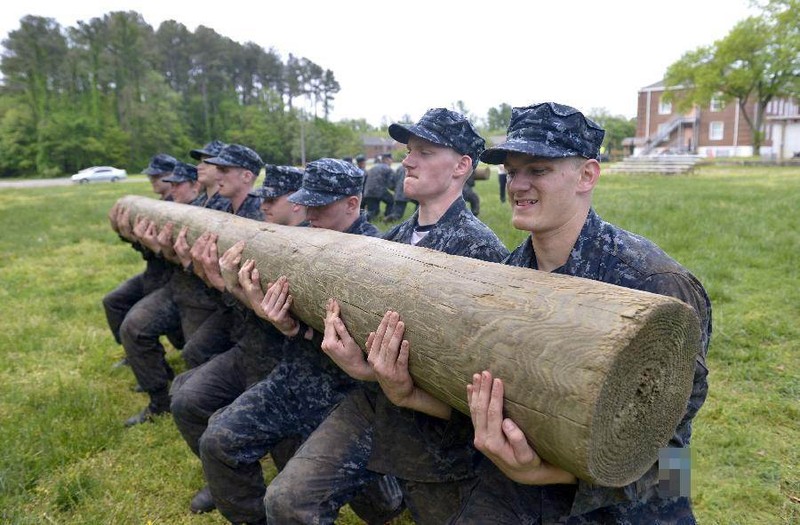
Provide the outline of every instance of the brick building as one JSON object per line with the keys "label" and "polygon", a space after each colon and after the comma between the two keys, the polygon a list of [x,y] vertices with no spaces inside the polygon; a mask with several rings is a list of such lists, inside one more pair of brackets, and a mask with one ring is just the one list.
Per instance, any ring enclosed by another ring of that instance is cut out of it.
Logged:
{"label": "brick building", "polygon": [[[709,157],[753,156],[753,139],[750,127],[743,116],[737,101],[724,105],[718,99],[705,106],[696,105],[684,114],[676,111],[675,104],[664,100],[665,87],[663,81],[643,88],[638,92],[637,121],[636,137],[623,141],[626,152],[635,156],[669,154],[693,154]],[[800,154],[800,106],[797,99],[775,99],[767,105],[763,123],[764,136],[760,153],[763,158],[786,159]],[[753,116],[757,110],[756,103],[751,101],[748,105],[748,114]],[[678,87],[669,89],[683,89]]]}

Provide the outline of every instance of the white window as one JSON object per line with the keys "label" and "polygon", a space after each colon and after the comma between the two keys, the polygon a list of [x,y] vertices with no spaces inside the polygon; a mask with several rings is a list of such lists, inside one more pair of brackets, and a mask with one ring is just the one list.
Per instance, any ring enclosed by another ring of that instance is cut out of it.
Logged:
{"label": "white window", "polygon": [[723,139],[724,131],[724,123],[720,121],[716,121],[714,122],[710,122],[709,127],[709,140],[714,140],[718,141]]}
{"label": "white window", "polygon": [[661,99],[659,102],[659,114],[662,115],[671,114],[672,112],[672,103],[668,101]]}
{"label": "white window", "polygon": [[716,96],[711,98],[709,109],[712,112],[718,112],[723,110],[724,109],[724,105],[722,101],[719,97]]}

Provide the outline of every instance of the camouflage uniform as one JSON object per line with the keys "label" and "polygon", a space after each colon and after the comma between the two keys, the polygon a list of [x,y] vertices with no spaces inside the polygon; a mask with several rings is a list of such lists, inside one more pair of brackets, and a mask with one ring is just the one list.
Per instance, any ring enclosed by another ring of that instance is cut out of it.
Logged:
{"label": "camouflage uniform", "polygon": [[[312,340],[305,340],[303,324],[296,338],[286,338],[283,345],[283,358],[266,378],[252,386],[228,406],[212,415],[200,440],[200,456],[212,496],[219,512],[232,522],[260,523],[265,520],[263,498],[266,489],[259,461],[284,439],[296,436],[304,439],[356,383],[342,371],[320,350],[321,334],[315,334]],[[290,196],[290,201],[310,206],[324,206],[345,196],[360,193],[362,172],[344,160],[322,159],[308,165],[301,189]],[[375,236],[380,234],[362,212],[345,233]],[[400,504],[399,494],[389,495],[387,505],[389,512]],[[341,170],[351,178],[352,186],[343,181]]]}
{"label": "camouflage uniform", "polygon": [[392,209],[394,198],[392,194],[387,188],[394,187],[394,173],[390,166],[382,162],[380,162],[368,170],[364,186],[364,194],[363,198],[368,215],[368,219],[372,220],[380,215],[380,205],[382,201],[385,206],[385,211],[384,216],[388,216]]}
{"label": "camouflage uniform", "polygon": [[[472,445],[472,427],[469,417],[454,411],[449,422],[392,404],[376,384],[368,384],[350,393],[318,427],[270,486],[266,498],[268,523],[333,523],[346,497],[381,474],[395,475],[401,486],[405,501],[417,523],[441,524],[457,510],[466,488],[474,482],[474,468],[478,454]],[[451,254],[498,262],[508,255],[508,250],[491,230],[466,209],[465,201],[460,196],[417,245]],[[466,119],[448,110],[429,110],[416,127],[404,128],[394,124],[388,129],[392,137],[405,143],[412,134],[471,156],[475,163],[484,143]],[[385,234],[384,239],[410,244],[419,225],[417,213]]]}
{"label": "camouflage uniform", "polygon": [[463,198],[469,203],[471,211],[475,216],[479,216],[480,206],[480,198],[474,189],[476,182],[474,172],[469,177],[463,187]]}
{"label": "camouflage uniform", "polygon": [[[662,497],[658,492],[658,464],[654,465],[642,478],[627,486],[619,488],[600,487],[581,480],[575,485],[529,486],[516,483],[507,478],[488,459],[484,459],[479,469],[481,479],[471,491],[471,497],[453,523],[466,524],[486,523],[486,516],[492,516],[492,523],[568,523],[572,524],[595,523],[695,523],[688,497]],[[706,398],[708,386],[705,361],[711,330],[711,305],[704,289],[697,279],[651,242],[603,221],[592,209],[566,264],[552,272],[592,279],[612,284],[678,298],[693,307],[700,317],[702,330],[702,348],[697,355],[693,387],[686,413],[670,441],[668,447],[687,447],[690,441],[692,420]],[[505,262],[510,265],[538,269],[530,237],[514,251]]]}
{"label": "camouflage uniform", "polygon": [[[259,318],[248,308],[230,296],[229,302],[239,320],[241,334],[235,334],[236,344],[230,349],[197,368],[186,371],[175,378],[171,388],[171,409],[176,425],[192,451],[199,456],[199,440],[207,426],[209,417],[217,410],[231,403],[248,388],[268,375],[282,356],[284,337],[272,324]],[[267,166],[263,186],[250,192],[251,197],[272,198],[296,191],[301,185],[303,170],[284,166]]]}
{"label": "camouflage uniform", "polygon": [[[173,375],[164,358],[164,350],[158,339],[160,335],[176,329],[182,329],[186,343],[182,351],[182,357],[189,368],[196,367],[234,345],[231,330],[234,325],[234,313],[218,291],[209,287],[189,270],[176,269],[166,285],[137,304],[126,317],[121,328],[121,336],[128,360],[140,386],[150,397],[149,411],[154,414],[169,411],[168,385]],[[236,212],[237,216],[263,221],[260,197],[248,196]],[[144,414],[130,419],[126,424],[135,424],[145,419]],[[235,162],[240,149],[234,149],[232,158]],[[229,201],[225,211],[232,212],[232,207]],[[260,158],[256,161],[247,160],[254,168]],[[225,148],[237,147],[252,151],[242,146],[230,145]],[[231,160],[226,156],[223,161]]]}
{"label": "camouflage uniform", "polygon": [[[205,190],[203,191],[194,202],[190,203],[193,205],[221,211],[227,211],[230,206],[229,201],[226,197],[221,196],[218,192],[213,195],[209,196]],[[202,161],[207,158],[216,157],[226,145],[226,144],[218,140],[213,140],[201,148],[190,150],[190,156],[198,161]]]}
{"label": "camouflage uniform", "polygon": [[396,220],[400,219],[404,216],[407,204],[409,200],[405,197],[404,188],[404,183],[406,175],[406,169],[402,164],[395,170],[394,177],[395,182],[394,199],[394,204],[390,213],[386,220]]}
{"label": "camouflage uniform", "polygon": [[[467,524],[485,523],[490,518],[492,523],[515,524],[565,523],[574,524],[597,523],[695,523],[688,496],[659,487],[659,469],[657,463],[641,478],[628,486],[616,488],[598,486],[581,480],[575,485],[554,485],[532,486],[515,483],[502,474],[489,459],[483,458],[479,470],[479,478],[463,507],[450,523]],[[675,297],[687,303],[698,315],[702,332],[701,346],[697,351],[692,391],[686,411],[669,443],[674,450],[688,447],[691,435],[691,422],[706,398],[708,386],[705,360],[711,333],[711,303],[699,281],[652,242],[601,220],[591,208],[565,264],[552,272],[591,279],[629,288]],[[488,150],[480,158],[491,165],[502,163],[509,151],[544,158],[596,158],[605,133],[600,127],[573,108],[553,103],[544,103],[522,108],[513,108],[506,142]],[[509,265],[538,269],[531,236],[504,261]]]}

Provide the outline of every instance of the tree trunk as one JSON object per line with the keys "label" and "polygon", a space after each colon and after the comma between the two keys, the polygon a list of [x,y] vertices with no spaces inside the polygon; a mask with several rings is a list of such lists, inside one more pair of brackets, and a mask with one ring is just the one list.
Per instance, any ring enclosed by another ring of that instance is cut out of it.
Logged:
{"label": "tree trunk", "polygon": [[659,448],[666,445],[685,410],[691,390],[696,352],[700,347],[700,323],[691,308],[675,299],[589,280],[485,262],[378,239],[310,228],[301,229],[262,223],[219,212],[142,197],[122,197],[120,204],[161,224],[171,220],[177,227],[188,224],[190,243],[206,230],[218,233],[220,253],[242,238],[247,241],[244,257],[256,259],[263,285],[283,274],[289,277],[294,313],[315,329],[322,331],[326,299],[336,297],[342,306],[342,317],[354,338],[362,344],[389,308],[401,312],[411,350],[409,367],[416,384],[467,415],[466,386],[475,371],[488,370],[505,382],[506,414],[518,423],[543,458],[592,483],[618,487],[639,478],[657,459]]}

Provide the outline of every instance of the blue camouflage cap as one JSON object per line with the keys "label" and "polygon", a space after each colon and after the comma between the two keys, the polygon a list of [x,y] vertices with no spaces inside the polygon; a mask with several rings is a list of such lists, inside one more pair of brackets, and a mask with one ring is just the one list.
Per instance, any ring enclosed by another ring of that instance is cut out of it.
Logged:
{"label": "blue camouflage cap", "polygon": [[228,144],[223,147],[217,156],[204,159],[205,163],[221,166],[240,167],[249,170],[257,177],[264,164],[260,156],[253,150],[245,146],[238,144]]}
{"label": "blue camouflage cap", "polygon": [[451,148],[461,154],[471,156],[473,167],[477,166],[479,158],[485,147],[485,141],[477,132],[467,118],[459,113],[443,108],[434,108],[427,111],[415,125],[403,125],[396,123],[390,125],[388,130],[391,137],[403,144],[407,144],[410,136],[413,135],[438,145]]}
{"label": "blue camouflage cap", "polygon": [[202,160],[203,157],[213,157],[217,156],[226,144],[219,140],[213,140],[201,148],[197,149],[190,150],[190,156],[197,160]]}
{"label": "blue camouflage cap", "polygon": [[164,153],[160,153],[151,158],[149,165],[143,172],[145,175],[154,176],[164,175],[172,172],[175,166],[179,162],[176,158]]}
{"label": "blue camouflage cap", "polygon": [[572,107],[552,102],[547,102],[524,107],[513,107],[506,141],[485,151],[481,156],[481,160],[488,164],[502,164],[508,152],[514,152],[526,154],[536,157],[552,158],[581,157],[596,159],[605,134],[604,128],[586,117],[578,110]]}
{"label": "blue camouflage cap", "polygon": [[276,198],[286,194],[295,192],[301,188],[304,173],[303,169],[291,166],[283,166],[266,164],[265,169],[265,178],[261,187],[249,192],[249,195],[264,198],[262,199]]}
{"label": "blue camouflage cap", "polygon": [[163,178],[162,181],[167,182],[179,183],[184,182],[194,182],[198,180],[197,168],[193,165],[179,161],[175,166],[171,175]]}
{"label": "blue camouflage cap", "polygon": [[353,164],[338,159],[324,158],[309,163],[306,167],[300,190],[289,197],[289,201],[294,203],[313,207],[326,205],[346,197],[361,194],[364,178],[364,172]]}

